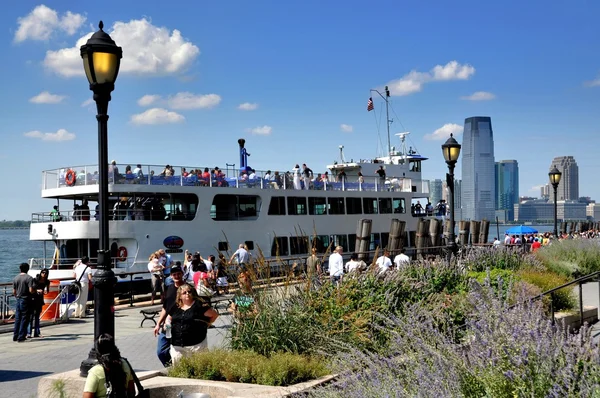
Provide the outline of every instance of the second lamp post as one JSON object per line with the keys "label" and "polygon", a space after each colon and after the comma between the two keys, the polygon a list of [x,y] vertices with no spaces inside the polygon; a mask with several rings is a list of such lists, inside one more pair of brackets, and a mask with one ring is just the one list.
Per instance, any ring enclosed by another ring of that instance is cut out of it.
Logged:
{"label": "second lamp post", "polygon": [[557,189],[561,179],[562,173],[558,170],[556,166],[553,166],[549,173],[550,182],[553,188],[554,200],[554,228],[553,232],[555,239],[558,239],[557,218]]}

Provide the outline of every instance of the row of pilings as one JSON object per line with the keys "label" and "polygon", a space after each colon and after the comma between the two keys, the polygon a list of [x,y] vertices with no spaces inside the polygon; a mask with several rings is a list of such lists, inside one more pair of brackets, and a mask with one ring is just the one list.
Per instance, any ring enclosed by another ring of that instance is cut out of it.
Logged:
{"label": "row of pilings", "polygon": [[569,234],[580,233],[592,230],[600,230],[600,222],[582,221],[562,221],[557,231],[561,234]]}

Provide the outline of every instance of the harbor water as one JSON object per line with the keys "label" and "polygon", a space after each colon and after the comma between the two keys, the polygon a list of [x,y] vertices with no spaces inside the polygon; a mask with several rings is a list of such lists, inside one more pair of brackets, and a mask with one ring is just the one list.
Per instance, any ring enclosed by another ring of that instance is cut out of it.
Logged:
{"label": "harbor water", "polygon": [[4,283],[11,282],[14,277],[19,273],[19,264],[23,262],[27,262],[30,258],[43,256],[43,242],[33,242],[29,240],[29,229],[20,229],[10,230],[6,230],[0,230],[0,283]]}

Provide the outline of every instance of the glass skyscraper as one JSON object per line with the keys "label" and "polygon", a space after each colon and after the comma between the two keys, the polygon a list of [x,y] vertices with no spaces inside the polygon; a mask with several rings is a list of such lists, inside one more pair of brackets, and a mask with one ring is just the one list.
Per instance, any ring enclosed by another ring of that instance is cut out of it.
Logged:
{"label": "glass skyscraper", "polygon": [[462,147],[462,219],[467,220],[494,220],[496,207],[494,146],[492,126],[490,117],[470,117],[465,120]]}
{"label": "glass skyscraper", "polygon": [[441,179],[436,179],[434,180],[429,182],[429,199],[433,206],[435,207],[436,204],[441,200],[442,200],[442,191],[443,187]]}
{"label": "glass skyscraper", "polygon": [[507,218],[510,222],[514,220],[514,204],[519,204],[519,173],[518,162],[515,160],[503,160],[495,163],[495,178],[496,200],[496,210],[507,210]]}

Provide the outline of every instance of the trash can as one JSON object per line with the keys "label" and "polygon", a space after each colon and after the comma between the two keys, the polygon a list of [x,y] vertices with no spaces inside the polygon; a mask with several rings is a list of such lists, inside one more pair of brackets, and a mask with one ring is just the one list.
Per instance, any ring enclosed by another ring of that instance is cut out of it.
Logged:
{"label": "trash can", "polygon": [[73,284],[73,281],[70,280],[66,281],[60,281],[60,289],[61,293],[60,302],[60,315],[67,319],[73,314],[76,308],[75,302],[78,294],[77,290],[68,291],[70,290],[65,288],[65,287]]}

